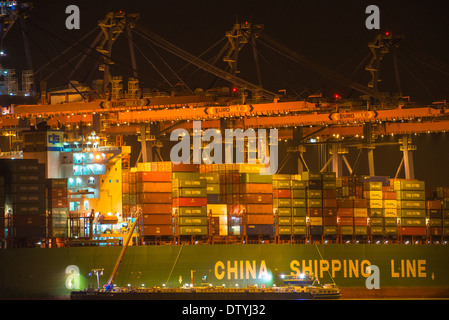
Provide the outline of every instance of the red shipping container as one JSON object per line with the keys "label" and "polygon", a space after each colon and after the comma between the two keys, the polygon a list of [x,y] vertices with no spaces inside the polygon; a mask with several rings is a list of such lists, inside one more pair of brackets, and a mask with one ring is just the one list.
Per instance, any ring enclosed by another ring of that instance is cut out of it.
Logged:
{"label": "red shipping container", "polygon": [[383,199],[386,200],[395,200],[397,199],[396,194],[396,192],[392,192],[388,191],[390,192],[383,192]]}
{"label": "red shipping container", "polygon": [[353,217],[345,216],[341,216],[340,219],[340,225],[345,226],[352,226],[354,222]]}
{"label": "red shipping container", "polygon": [[337,211],[337,215],[342,217],[345,216],[353,217],[354,211],[354,209],[352,208],[338,208]]}
{"label": "red shipping container", "polygon": [[144,214],[143,217],[143,224],[146,225],[162,225],[160,224],[167,225],[171,225],[172,223],[172,215],[170,214]]}
{"label": "red shipping container", "polygon": [[163,181],[167,182],[171,182],[172,178],[172,173],[170,172],[137,172],[136,175],[136,181],[149,182]]}
{"label": "red shipping container", "polygon": [[325,217],[323,218],[323,222],[325,226],[335,226],[339,223],[337,223],[337,218],[336,216],[334,217]]}
{"label": "red shipping container", "polygon": [[354,217],[354,226],[367,226],[367,218],[363,217]]}
{"label": "red shipping container", "polygon": [[346,199],[338,199],[337,202],[337,207],[340,208],[353,208],[354,206],[354,200]]}
{"label": "red shipping container", "polygon": [[323,215],[323,211],[322,208],[307,208],[307,216],[312,217],[321,217]]}
{"label": "red shipping container", "polygon": [[143,228],[143,235],[146,236],[169,236],[173,235],[173,229],[172,225],[144,225]]}
{"label": "red shipping container", "polygon": [[354,208],[367,208],[367,199],[354,199]]}
{"label": "red shipping container", "polygon": [[337,206],[337,200],[335,199],[323,199],[323,207],[326,208],[336,208]]}
{"label": "red shipping container", "polygon": [[326,217],[336,217],[337,215],[337,208],[323,208],[323,216]]}
{"label": "red shipping container", "polygon": [[173,206],[179,206],[181,207],[186,206],[197,206],[195,207],[207,206],[207,198],[173,198]]}
{"label": "red shipping container", "polygon": [[274,190],[273,191],[273,196],[276,198],[291,198],[291,190],[289,189],[276,189]]}
{"label": "red shipping container", "polygon": [[401,234],[404,235],[408,235],[425,236],[426,234],[426,227],[401,227]]}

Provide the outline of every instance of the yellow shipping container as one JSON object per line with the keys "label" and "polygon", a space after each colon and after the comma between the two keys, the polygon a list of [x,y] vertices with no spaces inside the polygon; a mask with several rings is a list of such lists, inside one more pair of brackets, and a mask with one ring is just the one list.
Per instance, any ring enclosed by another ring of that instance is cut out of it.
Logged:
{"label": "yellow shipping container", "polygon": [[397,200],[383,200],[383,204],[384,208],[388,208],[388,209],[392,208],[396,209],[397,207]]}
{"label": "yellow shipping container", "polygon": [[364,198],[372,200],[379,200],[383,198],[382,195],[382,191],[364,191],[363,190]]}
{"label": "yellow shipping container", "polygon": [[384,211],[384,217],[389,217],[394,218],[392,217],[397,217],[397,209],[395,208],[385,208]]}
{"label": "yellow shipping container", "polygon": [[380,200],[371,200],[371,198],[368,202],[368,208],[383,208],[383,201],[379,199]]}
{"label": "yellow shipping container", "polygon": [[309,217],[309,222],[311,226],[319,226],[323,225],[323,221],[322,217]]}

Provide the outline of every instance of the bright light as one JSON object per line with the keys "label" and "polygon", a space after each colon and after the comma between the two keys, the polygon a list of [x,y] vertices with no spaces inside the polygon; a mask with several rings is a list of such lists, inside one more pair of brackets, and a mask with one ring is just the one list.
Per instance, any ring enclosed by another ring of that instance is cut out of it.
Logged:
{"label": "bright light", "polygon": [[299,275],[300,279],[304,279],[305,277],[306,276],[302,273]]}

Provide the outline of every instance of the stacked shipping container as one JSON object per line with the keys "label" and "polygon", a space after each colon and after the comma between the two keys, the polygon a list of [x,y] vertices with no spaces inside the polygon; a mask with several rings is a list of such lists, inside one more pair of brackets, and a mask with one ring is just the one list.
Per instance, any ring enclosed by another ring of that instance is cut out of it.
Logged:
{"label": "stacked shipping container", "polygon": [[51,221],[51,237],[56,238],[63,238],[68,236],[68,221],[69,217],[67,179],[61,178],[63,179],[47,179],[47,209],[50,213]]}
{"label": "stacked shipping container", "polygon": [[46,238],[45,178],[45,165],[39,164],[37,160],[31,159],[20,159],[16,160],[4,159],[0,159],[0,176],[4,176],[5,186],[5,210],[7,215],[11,217],[13,232],[12,237],[25,239],[34,238]]}
{"label": "stacked shipping container", "polygon": [[397,197],[398,215],[401,221],[401,236],[426,236],[426,213],[425,190],[425,185],[424,181],[412,180],[392,180],[393,186]]}
{"label": "stacked shipping container", "polygon": [[[240,173],[239,180],[242,191],[240,195],[240,200],[244,210],[244,214],[243,218],[246,226],[245,230],[247,235],[274,235],[273,204],[273,196],[272,175],[261,175],[257,173]],[[281,195],[289,197],[279,199],[282,200],[291,202],[290,197],[290,190],[287,190],[289,195]]]}
{"label": "stacked shipping container", "polygon": [[177,213],[177,230],[176,234],[180,236],[204,236],[208,234],[207,201],[207,181],[204,179],[200,179],[199,165],[191,164],[172,165],[173,191],[173,207]]}
{"label": "stacked shipping container", "polygon": [[154,170],[156,171],[146,171],[136,172],[136,177],[137,205],[141,210],[143,222],[142,235],[145,236],[169,236],[173,235],[172,211],[172,181],[171,170],[164,169],[167,171],[159,171],[159,167]]}

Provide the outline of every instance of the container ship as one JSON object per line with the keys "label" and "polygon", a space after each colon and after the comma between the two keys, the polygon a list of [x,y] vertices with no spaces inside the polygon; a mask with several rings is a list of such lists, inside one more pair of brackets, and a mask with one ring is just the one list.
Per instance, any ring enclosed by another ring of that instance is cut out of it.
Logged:
{"label": "container ship", "polygon": [[[305,172],[295,175],[260,175],[258,164],[206,165],[175,165],[170,162],[139,163],[136,167],[122,170],[123,153],[119,150],[92,149],[83,154],[71,144],[62,143],[59,160],[68,178],[45,179],[45,166],[34,159],[1,160],[2,176],[2,192],[6,215],[2,231],[4,249],[0,250],[3,298],[24,297],[69,298],[72,291],[101,288],[115,264],[132,222],[137,224],[113,284],[132,290],[142,290],[156,287],[175,288],[192,285],[198,287],[205,276],[210,283],[223,288],[282,287],[283,277],[309,273],[314,275],[323,283],[336,283],[342,292],[342,297],[447,297],[449,280],[445,272],[448,260],[447,227],[449,209],[448,188],[426,188],[424,181],[371,176],[337,178],[333,172]],[[367,283],[372,273],[366,268],[373,265],[378,267],[380,289],[367,289]],[[105,165],[98,171],[88,171],[92,163]]]}
{"label": "container ship", "polygon": [[[378,90],[378,66],[390,47],[400,45],[402,38],[389,33],[379,34],[369,46],[372,56],[368,67],[372,81],[366,87],[307,60],[263,35],[263,26],[247,22],[236,23],[225,39],[230,49],[223,58],[232,72],[226,72],[171,44],[138,23],[139,15],[120,12],[109,12],[99,24],[102,30],[74,66],[81,70],[84,59],[94,56],[104,78],[93,81],[92,87],[72,80],[67,87],[47,91],[44,85],[35,97],[32,73],[26,72],[22,85],[24,94],[38,99],[32,103],[27,100],[2,104],[0,171],[0,251],[0,299],[69,299],[74,292],[94,296],[102,291],[106,275],[114,273],[114,285],[123,291],[154,299],[156,290],[168,299],[174,298],[167,292],[200,287],[204,277],[215,288],[227,288],[226,292],[259,294],[284,290],[284,279],[310,273],[322,283],[334,283],[341,291],[341,298],[449,298],[449,246],[449,190],[447,186],[429,187],[424,180],[415,178],[413,164],[414,134],[447,132],[449,125],[446,101],[421,106],[405,97],[389,95]],[[330,99],[317,94],[298,101],[237,77],[237,54],[249,40],[266,42],[284,56],[306,64],[315,71],[362,94],[359,99],[347,100],[337,95]],[[186,92],[177,87],[166,93],[140,87],[137,77],[128,78],[127,91],[122,77],[113,75],[112,43],[125,31],[136,36],[129,44],[131,56],[142,38],[226,82],[224,87]],[[227,130],[249,129],[258,130],[252,144],[244,135],[229,149],[244,154],[244,161],[214,162],[204,152],[208,146],[194,138],[187,146],[188,151],[200,149],[199,159],[178,164],[163,160],[166,150],[182,137],[169,141],[168,136],[177,128],[185,135],[194,133],[194,121],[220,135]],[[375,175],[374,149],[386,146],[397,146],[402,158],[395,176]],[[267,164],[252,155],[275,146],[283,141],[278,171],[261,175]],[[10,71],[3,84],[8,96],[18,94],[17,81]],[[319,149],[318,169],[310,170],[304,156],[311,149]],[[15,6],[2,6],[2,19],[20,13]],[[270,143],[259,143],[260,132],[270,129]],[[126,145],[129,136],[136,137],[141,146]],[[356,164],[350,165],[349,153],[357,149]],[[368,159],[368,172],[361,174],[360,163]],[[293,170],[284,170],[289,159],[296,161]],[[130,157],[141,151],[132,167]],[[127,251],[120,255],[126,242]],[[119,256],[120,268],[115,270]]]}

